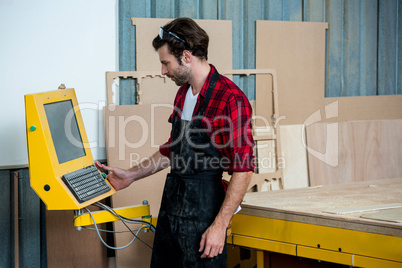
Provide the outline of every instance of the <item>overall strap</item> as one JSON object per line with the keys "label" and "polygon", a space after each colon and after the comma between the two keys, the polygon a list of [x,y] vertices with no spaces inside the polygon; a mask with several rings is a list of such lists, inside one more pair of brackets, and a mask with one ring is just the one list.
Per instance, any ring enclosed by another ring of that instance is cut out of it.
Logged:
{"label": "overall strap", "polygon": [[219,74],[217,70],[215,70],[215,72],[213,74],[204,100],[203,105],[198,114],[200,116],[204,116],[204,114],[209,102],[212,95],[213,90],[215,87],[217,81],[219,77]]}

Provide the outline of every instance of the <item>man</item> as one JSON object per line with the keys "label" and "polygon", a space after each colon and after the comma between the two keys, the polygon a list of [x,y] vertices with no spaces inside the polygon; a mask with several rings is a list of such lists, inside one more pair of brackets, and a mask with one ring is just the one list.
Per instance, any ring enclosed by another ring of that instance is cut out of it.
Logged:
{"label": "man", "polygon": [[[105,166],[97,163],[98,167],[110,171],[107,178],[116,190],[123,189],[135,181],[155,173],[170,165],[172,171],[167,175],[154,242],[151,267],[226,267],[226,230],[246,191],[254,169],[253,142],[251,131],[251,107],[244,93],[231,81],[218,73],[214,66],[209,64],[207,60],[209,38],[205,31],[189,18],[179,18],[160,28],[159,34],[153,41],[153,45],[159,56],[162,67],[162,74],[168,76],[180,87],[174,102],[175,108],[169,119],[172,124],[171,138],[149,159],[150,165],[142,165],[126,170]],[[226,194],[222,180],[223,170],[232,175]]]}

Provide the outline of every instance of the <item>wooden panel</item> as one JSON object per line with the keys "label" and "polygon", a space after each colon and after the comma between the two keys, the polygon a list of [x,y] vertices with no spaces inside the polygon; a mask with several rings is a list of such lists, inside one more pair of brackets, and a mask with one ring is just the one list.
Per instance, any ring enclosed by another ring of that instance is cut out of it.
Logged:
{"label": "wooden panel", "polygon": [[[79,268],[94,267],[107,268],[108,266],[106,247],[101,242],[97,235],[96,231],[84,229],[80,231],[76,230],[73,224],[73,220],[74,216],[73,211],[63,211],[48,210],[46,211],[47,259],[47,267],[52,268],[62,267],[69,268]],[[104,229],[104,225],[99,225],[99,228]],[[103,240],[107,240],[104,236]]]}
{"label": "wooden panel", "polygon": [[327,210],[322,211],[326,213],[337,214],[345,214],[362,212],[373,211],[378,211],[386,209],[400,208],[402,207],[402,203],[387,203],[379,205],[361,206],[355,207],[343,208],[328,210]]}
{"label": "wooden panel", "polygon": [[278,162],[278,165],[283,165],[284,189],[300,188],[309,186],[308,181],[307,159],[307,155],[306,150],[302,142],[302,125],[287,125],[283,126],[280,126],[281,141],[282,155]]}
{"label": "wooden panel", "polygon": [[308,116],[317,110],[322,104],[324,98],[325,78],[325,31],[327,27],[327,23],[299,22],[261,21],[257,21],[257,50],[256,54],[257,58],[256,64],[258,68],[271,68],[277,70],[279,96],[280,120],[280,125],[299,124],[303,123]]}
{"label": "wooden panel", "polygon": [[[374,120],[370,121],[363,121],[343,122],[327,124],[328,123],[319,123],[308,126],[306,130],[307,142],[309,152],[308,158],[310,177],[310,185],[334,184],[339,183],[398,177],[402,177],[402,120]],[[333,136],[333,141],[329,137],[329,126],[335,127],[333,131],[339,130]],[[326,146],[329,144],[336,144],[339,146]],[[312,151],[316,152],[314,157]]]}
{"label": "wooden panel", "polygon": [[384,221],[397,222],[402,223],[402,208],[396,208],[394,209],[389,209],[382,211],[371,213],[366,213],[361,215],[362,218]]}

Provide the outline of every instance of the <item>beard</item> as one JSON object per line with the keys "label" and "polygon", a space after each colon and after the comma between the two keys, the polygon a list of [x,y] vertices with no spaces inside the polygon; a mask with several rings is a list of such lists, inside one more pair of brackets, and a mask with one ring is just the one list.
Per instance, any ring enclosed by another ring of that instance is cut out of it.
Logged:
{"label": "beard", "polygon": [[181,64],[181,65],[174,70],[172,75],[168,76],[174,81],[177,86],[181,86],[185,84],[190,80],[191,74],[190,68],[185,66]]}

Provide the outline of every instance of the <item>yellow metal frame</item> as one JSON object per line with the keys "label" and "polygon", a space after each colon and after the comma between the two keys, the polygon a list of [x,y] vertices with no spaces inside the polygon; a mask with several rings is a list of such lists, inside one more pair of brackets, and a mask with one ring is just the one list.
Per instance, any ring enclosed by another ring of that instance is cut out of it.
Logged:
{"label": "yellow metal frame", "polygon": [[[75,210],[80,209],[105,198],[115,193],[114,189],[97,197],[80,204],[61,179],[64,174],[74,171],[93,164],[94,163],[77,100],[74,89],[65,89],[35,94],[25,95],[26,126],[30,177],[31,186],[46,205],[48,210]],[[44,108],[44,104],[62,101],[71,100],[73,105],[86,156],[65,163],[59,164],[58,160],[49,128],[46,114]]]}
{"label": "yellow metal frame", "polygon": [[[95,225],[94,224],[92,217],[95,219],[96,224],[100,224],[103,223],[117,221],[121,219],[106,210],[100,210],[102,211],[91,212],[92,216],[88,213],[84,213],[76,216],[74,220],[74,226],[79,227],[91,225]],[[156,219],[150,217],[150,205],[137,205],[135,206],[123,207],[114,209],[115,212],[121,216],[132,219],[141,217],[143,221],[148,222],[156,226]]]}
{"label": "yellow metal frame", "polygon": [[[260,251],[265,251],[276,252],[290,255],[360,267],[402,267],[402,237],[397,237],[351,230],[282,220],[240,214],[236,214],[232,221],[232,232],[226,241],[230,244],[256,249]],[[263,267],[263,253],[257,254],[257,267]]]}

